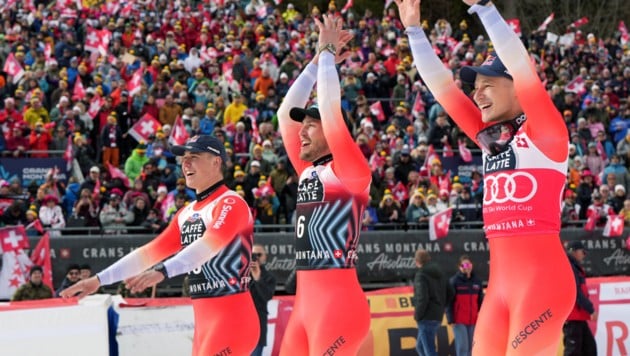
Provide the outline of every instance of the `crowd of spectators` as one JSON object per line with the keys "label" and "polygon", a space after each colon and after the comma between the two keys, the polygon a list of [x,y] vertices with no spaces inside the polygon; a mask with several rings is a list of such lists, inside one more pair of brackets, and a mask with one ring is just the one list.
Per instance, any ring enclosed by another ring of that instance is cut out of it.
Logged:
{"label": "crowd of spectators", "polygon": [[[373,169],[370,204],[364,218],[366,228],[423,225],[432,214],[453,206],[455,222],[480,222],[484,187],[480,172],[475,171],[467,178],[442,168],[442,157],[456,151],[460,141],[478,155],[478,149],[463,136],[423,84],[414,67],[406,35],[393,7],[378,16],[367,9],[363,15],[350,10],[342,15],[333,1],[325,8],[297,9],[290,2],[277,7],[270,3],[225,0],[223,5],[197,1],[132,1],[115,9],[112,1],[99,8],[75,9],[75,2],[37,0],[9,3],[0,16],[0,63],[14,58],[25,71],[16,79],[4,71],[0,77],[0,145],[5,157],[62,157],[69,146],[72,152],[73,170],[67,182],[60,182],[52,171],[44,183],[23,188],[18,180],[0,182],[1,197],[28,195],[26,199],[2,199],[1,223],[30,225],[38,218],[45,227],[100,226],[106,234],[133,231],[160,233],[178,209],[196,198],[194,192],[186,187],[175,157],[169,151],[169,138],[176,120],[180,116],[189,135],[210,134],[224,141],[230,158],[225,171],[226,183],[246,198],[259,224],[290,224],[297,196],[297,177],[287,160],[277,129],[276,110],[294,79],[316,51],[317,37],[313,18],[324,12],[339,14],[355,36],[347,49],[353,53],[340,67],[343,109],[348,112],[356,141]],[[535,31],[523,37],[552,98],[566,121],[571,139],[566,191],[563,197],[563,221],[583,220],[590,214],[621,214],[630,221],[630,203],[626,198],[630,182],[630,125],[630,52],[618,33],[606,39],[568,27],[573,42],[563,45],[548,41],[546,31]],[[440,20],[422,24],[446,66],[458,77],[461,66],[481,64],[492,45],[482,33],[471,33],[465,19]],[[145,113],[155,117],[162,127],[146,141],[138,142],[127,132]],[[107,47],[100,51],[86,48],[88,27],[112,35]],[[140,68],[142,72],[141,88],[131,90],[131,77]],[[91,111],[96,97],[105,101],[97,112]],[[112,167],[121,169],[127,179],[113,173]]]}

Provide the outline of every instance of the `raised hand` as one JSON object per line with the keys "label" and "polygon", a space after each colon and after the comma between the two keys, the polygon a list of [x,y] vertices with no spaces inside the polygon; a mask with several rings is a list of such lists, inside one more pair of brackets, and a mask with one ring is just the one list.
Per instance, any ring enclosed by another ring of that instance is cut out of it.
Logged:
{"label": "raised hand", "polygon": [[398,8],[400,16],[400,20],[405,28],[413,26],[421,27],[420,16],[421,18],[421,13],[420,8],[421,0],[394,0]]}
{"label": "raised hand", "polygon": [[[353,39],[354,35],[350,31],[346,30],[341,30],[339,36],[339,47],[337,47],[337,53],[335,57],[335,63],[338,64],[344,61],[351,56],[351,52],[344,50],[342,51],[351,40]],[[320,53],[316,53],[312,61],[314,64],[318,64],[319,54]]]}

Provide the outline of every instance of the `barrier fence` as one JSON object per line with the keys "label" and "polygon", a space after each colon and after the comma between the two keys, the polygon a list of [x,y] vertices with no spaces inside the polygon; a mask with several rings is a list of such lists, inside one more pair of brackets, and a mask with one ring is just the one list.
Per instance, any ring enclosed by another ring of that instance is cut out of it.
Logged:
{"label": "barrier fence", "polygon": [[[452,230],[446,238],[430,242],[427,230],[366,231],[362,232],[358,249],[357,269],[360,282],[367,289],[405,285],[412,279],[415,272],[414,253],[419,248],[426,249],[449,276],[457,271],[458,258],[463,254],[468,254],[475,264],[475,271],[482,280],[487,280],[489,255],[488,244],[482,230],[477,229]],[[51,239],[51,254],[53,261],[53,279],[56,286],[63,280],[68,265],[74,263],[91,265],[93,271],[100,271],[130,252],[153,239],[154,235],[82,235],[64,236]],[[630,252],[626,248],[626,239],[630,229],[626,229],[623,237],[610,238],[602,236],[602,230],[587,232],[581,228],[572,227],[561,230],[561,239],[565,244],[574,240],[581,240],[585,245],[588,252],[585,262],[587,274],[594,277],[630,274]],[[259,232],[255,234],[255,242],[263,244],[269,253],[267,267],[277,278],[281,286],[295,266],[294,233],[290,230],[274,232]],[[182,277],[163,282],[159,287],[164,291],[180,288],[182,281]],[[35,246],[40,237],[30,237],[30,245]]]}

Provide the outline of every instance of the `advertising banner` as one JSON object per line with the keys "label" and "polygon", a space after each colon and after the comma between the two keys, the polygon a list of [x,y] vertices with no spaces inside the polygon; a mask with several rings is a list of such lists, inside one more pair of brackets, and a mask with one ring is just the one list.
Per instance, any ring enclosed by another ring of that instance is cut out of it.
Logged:
{"label": "advertising banner", "polygon": [[34,180],[38,187],[45,182],[47,174],[56,167],[59,171],[56,175],[58,181],[66,182],[68,178],[68,174],[66,171],[67,164],[63,158],[0,158],[0,180],[10,181],[14,178],[19,178],[23,187],[28,187]]}

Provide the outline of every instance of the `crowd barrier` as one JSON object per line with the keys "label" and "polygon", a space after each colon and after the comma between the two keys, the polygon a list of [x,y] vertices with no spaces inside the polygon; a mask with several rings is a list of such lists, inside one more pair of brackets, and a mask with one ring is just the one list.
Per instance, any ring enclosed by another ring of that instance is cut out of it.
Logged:
{"label": "crowd barrier", "polygon": [[[50,355],[151,355],[155,356],[187,355],[191,353],[194,328],[192,308],[189,298],[123,299],[119,296],[94,295],[80,301],[55,299],[29,302],[13,302],[0,306],[0,354],[6,355],[37,356],[44,352]],[[415,347],[417,328],[413,318],[412,287],[399,287],[374,291],[365,293],[371,307],[371,329],[358,355],[363,356],[416,356]],[[590,324],[597,340],[598,354],[607,356],[627,355],[630,348],[630,277],[608,277],[604,278],[589,278],[587,282],[590,297],[599,313],[597,321]],[[263,351],[264,355],[278,355],[281,342],[293,304],[294,296],[275,297],[269,303],[267,346]],[[444,321],[437,334],[437,349],[440,356],[454,355],[453,333],[450,326]],[[562,344],[557,353],[562,356]]]}
{"label": "crowd barrier", "polygon": [[[415,271],[414,254],[417,249],[422,248],[430,252],[434,260],[450,275],[457,271],[458,259],[462,254],[468,254],[475,264],[475,271],[482,280],[487,281],[489,253],[487,240],[480,229],[461,230],[451,230],[447,237],[436,241],[430,241],[427,230],[367,231],[362,232],[358,249],[357,269],[360,282],[367,289],[399,286],[405,284],[412,279]],[[94,271],[100,271],[130,252],[154,238],[154,235],[113,235],[97,236],[77,235],[51,238],[51,252],[53,268],[53,279],[55,286],[59,285],[65,276],[66,268],[72,263],[89,264]],[[563,229],[560,236],[564,244],[578,239],[584,243],[588,252],[585,262],[587,275],[592,277],[626,275],[630,273],[630,252],[626,248],[626,238],[630,232],[630,228],[626,230],[623,237],[602,237],[602,229],[588,232],[581,228],[573,227]],[[269,253],[267,267],[277,278],[281,286],[295,266],[294,243],[294,232],[268,232],[254,234],[255,242],[263,244]],[[160,288],[172,290],[181,287],[182,277],[164,281]],[[35,246],[39,237],[30,237],[30,245]]]}

